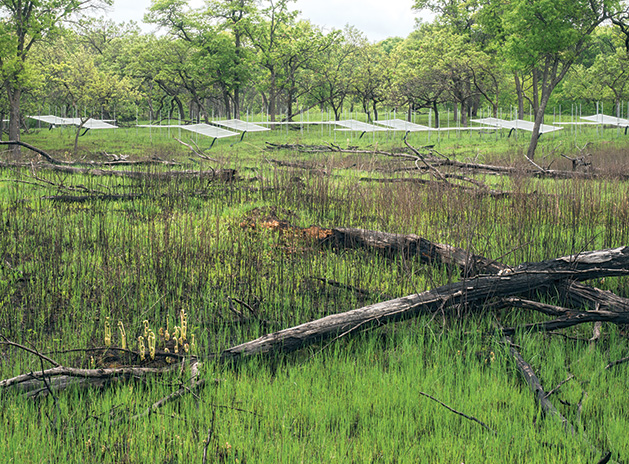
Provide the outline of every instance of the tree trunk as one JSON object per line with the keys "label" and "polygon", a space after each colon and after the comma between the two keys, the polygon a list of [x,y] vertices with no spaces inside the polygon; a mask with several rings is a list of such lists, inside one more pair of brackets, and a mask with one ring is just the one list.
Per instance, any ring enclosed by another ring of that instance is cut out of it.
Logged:
{"label": "tree trunk", "polygon": [[[518,102],[518,118],[523,120],[524,116],[524,97],[523,93],[522,82],[519,77],[517,73],[514,73],[514,77],[516,89],[517,98]],[[494,117],[498,118],[497,117],[497,106],[495,109],[495,113]]]}
{"label": "tree trunk", "polygon": [[552,89],[542,90],[542,101],[539,103],[537,111],[535,113],[535,119],[534,124],[533,131],[531,135],[531,140],[529,146],[527,150],[527,157],[533,160],[535,156],[535,153],[540,135],[540,128],[543,123],[545,111],[549,100]]}
{"label": "tree trunk", "polygon": [[467,127],[468,123],[467,111],[468,111],[467,101],[464,98],[460,103],[461,112],[460,117],[460,122],[462,127]]}
{"label": "tree trunk", "polygon": [[[21,93],[21,89],[17,88],[15,89],[7,89],[7,91],[9,102],[9,117],[8,136],[10,141],[20,141],[20,113]],[[15,145],[12,152],[14,157],[19,157],[20,153],[20,147]]]}
{"label": "tree trunk", "polygon": [[271,81],[269,93],[268,98],[268,110],[271,123],[276,121],[276,114],[277,110],[276,103],[277,98],[276,91],[276,79],[275,72],[271,70]]}
{"label": "tree trunk", "polygon": [[434,102],[432,104],[435,116],[435,127],[438,128],[440,127],[440,116],[438,108],[438,105],[436,101],[432,101]]}
{"label": "tree trunk", "polygon": [[237,88],[234,91],[234,95],[232,104],[233,108],[233,118],[236,119],[240,119],[240,90],[241,89]]}
{"label": "tree trunk", "polygon": [[537,115],[540,106],[539,101],[539,70],[535,67],[532,72],[532,99],[533,113]]}

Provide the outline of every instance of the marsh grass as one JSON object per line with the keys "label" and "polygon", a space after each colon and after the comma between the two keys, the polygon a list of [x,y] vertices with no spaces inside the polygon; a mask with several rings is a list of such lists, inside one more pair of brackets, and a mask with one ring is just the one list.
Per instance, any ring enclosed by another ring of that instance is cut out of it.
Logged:
{"label": "marsh grass", "polygon": [[[331,314],[432,288],[459,278],[456,272],[403,256],[392,257],[365,250],[339,249],[263,226],[264,221],[285,221],[295,226],[358,227],[421,235],[430,240],[459,246],[512,265],[628,243],[629,189],[620,179],[624,148],[603,148],[595,161],[609,173],[595,180],[545,180],[526,177],[478,177],[494,187],[513,193],[505,198],[492,198],[438,185],[361,183],[361,176],[409,176],[373,170],[396,162],[373,155],[263,152],[263,144],[252,136],[236,146],[218,145],[213,153],[224,167],[236,169],[241,178],[229,183],[182,177],[168,181],[56,174],[42,170],[37,175],[54,183],[119,193],[138,192],[143,196],[128,201],[94,200],[77,204],[43,199],[60,191],[59,187],[14,182],[33,181],[29,167],[0,170],[0,326],[4,336],[53,354],[60,363],[74,365],[87,362],[83,354],[63,350],[102,346],[105,318],[125,323],[129,340],[136,340],[147,318],[153,326],[174,325],[181,310],[186,311],[202,357],[267,333]],[[496,317],[507,326],[542,318],[507,310],[494,314],[470,314],[462,309],[455,315],[426,317],[312,347],[294,354],[252,359],[234,367],[204,363],[202,377],[218,381],[146,418],[127,420],[189,380],[172,375],[139,382],[115,383],[103,390],[72,388],[53,397],[28,402],[16,392],[0,391],[0,422],[6,432],[0,439],[0,454],[5,462],[199,462],[210,429],[210,462],[593,462],[584,434],[597,447],[621,456],[627,453],[626,365],[604,370],[606,363],[626,356],[628,345],[624,331],[608,326],[596,347],[557,336],[519,334],[517,342],[549,391],[572,373],[576,378],[560,389],[555,404],[577,426],[577,437],[566,436],[559,423],[542,417],[507,353],[493,335]],[[472,143],[452,137],[444,152],[465,145],[465,155],[496,163],[502,149],[509,164],[516,165],[521,142],[498,139],[493,148]],[[23,352],[0,346],[0,374],[3,378],[41,368],[39,361]],[[490,425],[496,436],[419,395],[421,390]],[[197,166],[179,146],[159,142],[157,152],[178,158],[185,167]],[[57,134],[33,133],[30,141],[41,146],[49,141],[62,154],[64,141]],[[299,161],[324,169],[280,168],[264,160],[270,158]],[[627,279],[609,278],[595,284],[627,296]],[[591,326],[566,330],[571,337],[590,338]],[[241,318],[230,309],[230,298],[246,302],[255,312],[239,306]],[[101,151],[115,152],[106,135],[96,135]],[[129,140],[117,140],[122,152],[137,153]],[[312,132],[299,141],[325,142]],[[144,167],[150,173],[183,167]],[[325,285],[320,279],[335,280],[348,288]]]}

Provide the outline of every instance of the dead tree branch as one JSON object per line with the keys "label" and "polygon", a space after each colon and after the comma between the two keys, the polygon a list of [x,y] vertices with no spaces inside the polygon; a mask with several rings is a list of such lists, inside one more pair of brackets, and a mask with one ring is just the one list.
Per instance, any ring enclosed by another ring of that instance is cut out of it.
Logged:
{"label": "dead tree branch", "polygon": [[420,391],[419,394],[428,398],[436,402],[445,408],[454,413],[479,424],[494,435],[497,435],[497,433],[483,422],[476,418],[463,413],[454,409],[437,399],[430,395]]}
{"label": "dead tree branch", "polygon": [[536,400],[545,414],[555,417],[561,421],[565,431],[569,433],[573,436],[576,434],[574,428],[570,423],[556,408],[549,399],[540,381],[531,365],[527,363],[515,347],[510,337],[506,336],[503,341],[509,348],[510,354],[514,359],[518,370],[521,374],[531,390],[535,395]]}
{"label": "dead tree branch", "polygon": [[255,340],[238,345],[223,351],[219,356],[221,360],[237,359],[245,356],[282,351],[289,352],[319,341],[330,338],[359,326],[368,327],[411,318],[423,313],[432,313],[466,305],[471,310],[478,310],[494,298],[529,294],[539,289],[548,288],[565,281],[574,280],[582,281],[600,277],[625,275],[629,274],[629,247],[594,251],[536,263],[524,264],[510,271],[504,271],[496,275],[480,276],[459,282],[448,284],[425,292],[383,302],[342,313],[329,316],[263,336]]}
{"label": "dead tree branch", "polygon": [[43,150],[21,141],[0,141],[0,146],[2,145],[7,146],[5,145],[15,146],[15,145],[24,147],[40,155],[46,159],[49,163],[56,164],[64,164],[64,163],[56,159]]}

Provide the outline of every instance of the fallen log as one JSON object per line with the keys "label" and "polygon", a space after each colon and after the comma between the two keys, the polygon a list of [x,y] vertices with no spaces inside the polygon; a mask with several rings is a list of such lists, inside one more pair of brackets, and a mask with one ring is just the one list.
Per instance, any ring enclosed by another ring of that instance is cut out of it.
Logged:
{"label": "fallen log", "polygon": [[223,360],[231,360],[250,355],[277,352],[289,352],[326,339],[362,328],[415,317],[419,314],[445,311],[458,306],[466,306],[473,310],[477,310],[494,298],[529,294],[535,290],[550,287],[564,281],[575,280],[583,281],[598,277],[629,275],[629,247],[588,252],[535,263],[523,264],[512,270],[505,270],[495,275],[481,276],[446,285],[424,292],[375,304],[343,313],[335,314],[290,328],[266,335],[255,340],[238,345],[224,351],[218,356]]}
{"label": "fallen log", "polygon": [[[508,335],[512,335],[520,331],[525,332],[530,332],[549,331],[566,328],[584,323],[593,322],[606,322],[620,325],[629,324],[629,313],[622,313],[622,312],[594,310],[590,311],[575,311],[566,308],[561,316],[553,320],[535,323],[526,324],[520,327],[503,329],[503,334]],[[521,305],[518,307],[524,307],[535,308],[538,306],[544,306],[540,303],[534,302],[529,302],[529,305]]]}
{"label": "fallen log", "polygon": [[57,366],[49,369],[34,371],[11,378],[0,381],[0,388],[6,388],[26,383],[32,384],[32,380],[41,380],[61,376],[97,380],[109,379],[117,377],[135,377],[139,378],[144,377],[150,374],[160,374],[175,371],[181,364],[172,364],[172,365],[158,368],[140,367],[130,367],[85,369],[62,366]]}
{"label": "fallen log", "polygon": [[[333,235],[328,240],[332,240],[335,246],[351,248],[366,248],[391,255],[402,254],[407,257],[417,255],[428,262],[434,262],[457,267],[465,278],[482,274],[496,274],[511,268],[501,262],[471,253],[464,249],[446,244],[438,244],[413,234],[408,235],[353,228],[331,228]],[[571,281],[558,283],[547,290],[567,304],[582,308],[596,309],[620,312],[629,311],[629,299],[621,297],[611,292],[588,286],[578,282]]]}
{"label": "fallen log", "polygon": [[478,255],[470,253],[464,249],[445,244],[434,243],[422,237],[412,234],[405,235],[355,228],[333,228],[331,237],[325,240],[332,240],[336,246],[348,248],[368,248],[392,255],[399,254],[407,256],[417,255],[430,262],[435,262],[458,267],[467,276],[482,274],[496,274],[508,268],[503,264]]}

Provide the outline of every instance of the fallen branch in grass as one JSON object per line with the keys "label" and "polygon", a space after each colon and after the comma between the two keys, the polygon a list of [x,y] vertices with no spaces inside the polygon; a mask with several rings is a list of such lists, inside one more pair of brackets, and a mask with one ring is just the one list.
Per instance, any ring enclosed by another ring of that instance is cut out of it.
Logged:
{"label": "fallen branch in grass", "polygon": [[463,413],[454,409],[437,399],[430,395],[420,391],[419,394],[428,398],[436,402],[450,411],[467,419],[475,422],[479,424],[494,435],[497,435],[497,433],[483,422],[476,418]]}
{"label": "fallen branch in grass", "polygon": [[165,180],[187,178],[194,178],[229,181],[234,180],[236,176],[236,170],[232,169],[226,169],[206,171],[198,171],[194,170],[153,172],[93,168],[80,168],[69,166],[51,165],[39,165],[38,168],[69,174],[78,174],[94,176],[107,176],[136,179],[146,179]]}
{"label": "fallen branch in grass", "polygon": [[53,157],[45,151],[24,142],[20,141],[0,141],[0,146],[21,146],[30,150],[40,155],[46,159],[49,163],[56,164],[64,164],[64,162],[58,160]]}
{"label": "fallen branch in grass", "polygon": [[131,193],[129,194],[104,194],[80,195],[63,195],[43,196],[42,199],[60,202],[71,203],[81,203],[95,201],[122,201],[135,200],[140,198],[144,195]]}
{"label": "fallen branch in grass", "polygon": [[[477,196],[489,196],[495,198],[504,198],[515,195],[513,192],[503,191],[483,188],[480,186],[475,188],[455,183],[418,178],[409,177],[393,178],[384,178],[362,177],[358,181],[365,182],[382,183],[386,184],[391,183],[407,183],[428,186],[442,186],[450,189],[462,191]],[[445,174],[446,179],[453,178],[457,176],[450,174]]]}
{"label": "fallen branch in grass", "polygon": [[421,158],[428,162],[430,166],[421,166],[416,163],[418,158],[417,153],[422,153],[410,145],[408,147],[414,154],[402,152],[390,152],[374,149],[342,148],[333,144],[325,145],[277,144],[267,142],[266,150],[290,150],[305,153],[331,153],[377,155],[413,161],[414,166],[393,169],[393,172],[410,171],[433,171],[440,167],[449,167],[473,172],[508,175],[522,175],[560,179],[583,178],[596,178],[596,172],[590,169],[586,172],[574,171],[545,169],[533,162],[535,169],[527,169],[522,167],[504,166],[459,161],[443,156],[439,158],[425,154],[421,154]]}
{"label": "fallen branch in grass", "polygon": [[503,264],[469,252],[464,249],[445,244],[438,244],[413,234],[396,234],[385,232],[354,228],[333,228],[331,237],[324,240],[337,246],[347,248],[366,248],[392,255],[418,256],[430,263],[438,263],[454,266],[462,270],[465,276],[471,276],[481,274],[496,274],[507,269]]}
{"label": "fallen branch in grass", "polygon": [[198,146],[195,148],[188,144],[177,138],[175,138],[176,141],[190,149],[194,154],[200,158],[205,160],[214,162],[218,162],[219,161],[215,159],[202,154],[198,148]]}
{"label": "fallen branch in grass", "polygon": [[629,362],[629,356],[609,363],[605,368],[606,370],[610,369],[615,366]]}
{"label": "fallen branch in grass", "polygon": [[515,361],[517,369],[521,374],[531,390],[535,395],[536,400],[544,413],[560,420],[564,428],[564,430],[574,436],[576,432],[574,428],[566,418],[559,412],[548,398],[548,395],[545,391],[539,379],[536,375],[531,365],[527,363],[515,347],[510,337],[506,336],[503,339],[503,343],[507,345],[510,353]]}
{"label": "fallen branch in grass", "polygon": [[536,263],[524,264],[512,270],[503,271],[496,275],[480,276],[449,284],[424,292],[375,304],[343,313],[335,314],[290,328],[266,335],[255,340],[238,345],[224,351],[218,356],[223,360],[237,359],[249,355],[278,352],[290,352],[348,331],[353,331],[357,327],[365,328],[411,318],[424,313],[446,312],[456,307],[464,306],[473,311],[477,311],[494,298],[531,294],[537,290],[552,287],[565,281],[576,280],[580,281],[609,276],[629,275],[629,246],[621,248],[593,251]]}
{"label": "fallen branch in grass", "polygon": [[[438,244],[413,234],[394,234],[386,232],[352,228],[331,228],[332,236],[323,240],[340,247],[355,248],[365,248],[391,255],[401,254],[408,257],[418,255],[429,263],[436,263],[457,267],[465,278],[482,274],[495,274],[512,269],[497,260],[492,260],[485,257],[471,253],[464,249],[446,244]],[[573,281],[563,281],[546,290],[568,304],[583,308],[621,312],[629,311],[629,299],[621,297],[609,291],[602,290]],[[554,312],[555,316],[562,314]]]}
{"label": "fallen branch in grass", "polygon": [[0,345],[6,345],[16,347],[22,350],[30,353],[35,355],[51,364],[56,367],[62,366],[56,361],[50,358],[36,350],[27,347],[18,343],[12,341],[3,336],[0,336],[3,340]]}
{"label": "fallen branch in grass", "polygon": [[546,394],[546,398],[548,398],[555,393],[565,384],[571,380],[575,378],[573,374],[569,374],[567,378],[562,381],[554,388],[548,392]]}
{"label": "fallen branch in grass", "polygon": [[130,420],[136,420],[140,418],[148,416],[161,408],[167,404],[174,401],[187,394],[192,394],[196,391],[204,387],[207,382],[203,379],[199,380],[194,380],[190,386],[183,385],[177,390],[154,403],[141,413],[131,417]]}
{"label": "fallen branch in grass", "polygon": [[[531,294],[535,291],[551,288],[566,281],[625,275],[629,275],[629,247],[623,247],[582,253],[537,263],[524,264],[514,269],[502,269],[498,274],[477,276],[420,293],[378,303],[343,313],[332,315],[273,333],[228,349],[217,355],[222,360],[232,360],[251,355],[276,352],[290,352],[320,341],[368,327],[411,318],[424,313],[446,312],[456,307],[465,306],[472,311],[478,311],[493,299]],[[117,376],[144,376],[148,374],[168,372],[173,367],[153,368],[126,367],[110,369],[79,369],[60,366],[41,372],[34,372],[0,381],[0,387],[7,387],[45,376],[51,377],[64,375],[99,379]],[[609,321],[621,316],[624,322],[626,316],[592,311],[589,317],[590,312],[578,312],[577,318],[564,323],[572,325],[602,318]],[[401,250],[411,248],[403,235],[401,241],[384,240],[381,248]],[[452,261],[463,264],[470,259],[469,254],[462,256],[452,253]],[[483,264],[489,268],[498,264],[488,261]],[[552,321],[545,326],[555,328],[558,323]],[[371,240],[379,235],[367,234]],[[415,246],[422,241],[414,241]]]}
{"label": "fallen branch in grass", "polygon": [[113,368],[106,368],[86,369],[60,366],[40,371],[35,371],[9,378],[0,381],[0,388],[5,388],[10,387],[34,380],[41,380],[45,377],[51,377],[64,376],[88,379],[96,379],[100,380],[121,377],[133,377],[140,378],[154,374],[161,374],[174,371],[181,365],[177,363],[164,367],[156,368],[132,366]]}
{"label": "fallen branch in grass", "polygon": [[312,163],[296,161],[286,161],[274,159],[268,159],[264,159],[271,164],[282,167],[288,167],[302,170],[306,170],[316,174],[326,176],[330,174],[327,169],[317,167]]}
{"label": "fallen branch in grass", "polygon": [[[178,165],[179,163],[157,159],[143,160],[135,160],[135,161],[120,157],[117,155],[106,155],[109,156],[113,156],[118,158],[111,161],[98,162],[92,161],[62,161],[55,158],[45,151],[27,143],[20,141],[0,141],[0,146],[4,145],[21,146],[30,150],[40,155],[48,162],[54,165],[76,165],[99,166],[128,166],[151,165]],[[3,163],[3,167],[12,166],[20,167],[22,165],[18,163]]]}
{"label": "fallen branch in grass", "polygon": [[549,331],[566,328],[584,323],[593,322],[607,322],[619,325],[629,324],[629,313],[622,313],[610,311],[576,311],[567,309],[563,316],[553,320],[528,324],[513,328],[504,328],[503,333],[507,335],[512,335],[518,331],[529,332]]}

